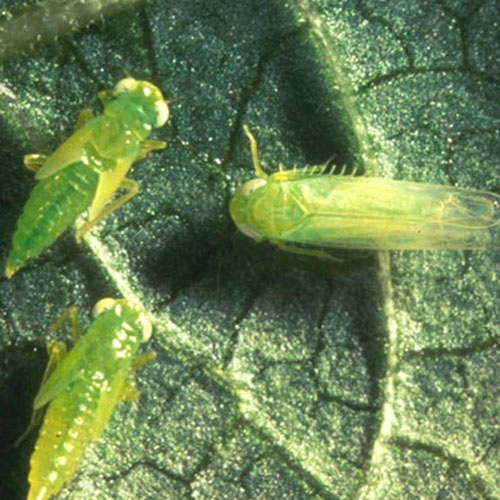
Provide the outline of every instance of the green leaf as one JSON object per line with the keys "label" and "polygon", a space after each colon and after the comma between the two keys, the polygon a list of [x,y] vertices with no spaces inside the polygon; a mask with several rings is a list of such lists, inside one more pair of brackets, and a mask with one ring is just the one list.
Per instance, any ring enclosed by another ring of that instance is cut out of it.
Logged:
{"label": "green leaf", "polygon": [[[137,374],[140,399],[117,407],[101,439],[89,448],[73,480],[62,491],[58,498],[161,499],[305,499],[500,498],[499,316],[499,252],[341,252],[342,264],[290,255],[239,234],[228,216],[228,203],[237,184],[253,177],[248,145],[241,128],[245,122],[257,137],[263,168],[333,162],[383,177],[457,185],[499,192],[500,184],[500,43],[497,2],[427,1],[203,1],[165,2],[153,0],[138,7],[134,2],[63,39],[53,39],[28,54],[9,53],[0,67],[0,108],[2,147],[0,183],[2,263],[6,258],[15,224],[34,181],[22,167],[22,154],[51,151],[69,135],[81,107],[98,108],[96,93],[115,84],[126,72],[159,85],[172,101],[172,119],[154,138],[169,141],[169,148],[137,164],[130,175],[141,185],[141,193],[97,227],[80,247],[69,232],[10,280],[0,280],[0,398],[3,447],[14,441],[24,431],[43,369],[46,328],[66,305],[76,304],[88,320],[92,306],[102,297],[121,295],[139,302],[153,319],[156,361]],[[17,449],[6,449],[0,456],[0,498],[24,498],[34,433]],[[78,21],[78,11],[67,1],[64,12]]]}

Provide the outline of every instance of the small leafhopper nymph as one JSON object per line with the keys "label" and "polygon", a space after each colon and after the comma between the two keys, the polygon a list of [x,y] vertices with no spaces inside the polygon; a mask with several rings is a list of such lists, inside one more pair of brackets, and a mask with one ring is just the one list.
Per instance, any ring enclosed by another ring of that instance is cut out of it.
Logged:
{"label": "small leafhopper nymph", "polygon": [[[48,405],[30,463],[28,500],[46,500],[58,493],[64,484],[71,479],[81,460],[88,444],[99,438],[116,405],[122,400],[137,398],[139,394],[134,384],[133,371],[155,357],[153,352],[135,355],[140,343],[148,341],[152,330],[151,324],[142,311],[128,301],[106,298],[97,303],[94,310],[96,317],[85,334],[78,339],[72,349],[67,353],[64,343],[58,342],[49,343],[50,358],[42,383],[33,403],[34,414],[40,413],[44,406]],[[73,314],[74,329],[76,330],[75,308],[69,308],[65,311]]]}
{"label": "small leafhopper nymph", "polygon": [[[39,181],[35,186],[18,221],[16,231],[13,237],[13,247],[6,264],[5,275],[9,278],[30,259],[52,244],[66,228],[72,224],[78,216],[88,209],[88,220],[76,232],[77,241],[94,225],[138,193],[137,183],[125,176],[134,162],[147,156],[151,151],[166,148],[166,142],[146,140],[153,128],[164,126],[169,116],[168,106],[159,89],[151,83],[127,77],[118,82],[113,91],[100,92],[99,97],[104,107],[103,113],[95,117],[89,109],[84,109],[80,114],[75,132],[54,152],[49,157],[39,154],[25,155],[24,164],[36,172],[35,178]],[[117,189],[126,189],[126,193],[112,202],[113,196]]]}
{"label": "small leafhopper nymph", "polygon": [[[322,247],[381,250],[436,249],[440,250],[483,249],[497,247],[500,242],[500,196],[493,193],[449,186],[392,180],[371,177],[322,174],[322,168],[309,168],[286,171],[281,170],[267,176],[259,165],[256,142],[246,126],[244,130],[250,141],[254,167],[258,178],[248,181],[237,191],[230,204],[230,213],[236,225],[242,232],[258,241],[266,239],[279,246],[292,251],[295,244]],[[315,253],[304,249],[298,253]]]}

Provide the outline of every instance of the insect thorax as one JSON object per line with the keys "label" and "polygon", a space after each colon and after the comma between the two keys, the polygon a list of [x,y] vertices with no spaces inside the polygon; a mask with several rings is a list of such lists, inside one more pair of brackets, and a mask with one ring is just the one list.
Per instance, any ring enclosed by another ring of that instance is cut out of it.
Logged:
{"label": "insect thorax", "polygon": [[284,182],[278,182],[267,184],[253,194],[248,201],[248,215],[247,219],[249,224],[255,231],[264,236],[271,239],[279,239],[298,227],[308,214],[303,209],[299,198],[294,192],[292,183]]}

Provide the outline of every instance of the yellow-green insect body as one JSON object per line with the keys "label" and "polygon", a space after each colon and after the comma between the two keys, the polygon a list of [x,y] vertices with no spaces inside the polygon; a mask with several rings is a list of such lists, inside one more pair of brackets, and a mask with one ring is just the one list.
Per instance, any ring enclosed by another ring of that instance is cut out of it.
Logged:
{"label": "yellow-green insect body", "polygon": [[318,175],[310,169],[280,171],[266,177],[259,166],[254,142],[252,148],[256,171],[261,177],[245,183],[237,192],[230,204],[231,216],[241,231],[257,240],[267,239],[278,244],[301,244],[340,248],[385,250],[394,249],[482,249],[500,245],[500,196],[492,193],[446,186],[374,178],[337,175]]}
{"label": "yellow-green insect body", "polygon": [[[77,240],[92,226],[137,193],[137,184],[125,177],[133,162],[146,156],[151,150],[164,148],[166,143],[146,140],[153,128],[162,126],[168,120],[169,112],[167,104],[158,88],[148,82],[127,78],[120,81],[112,92],[104,92],[99,95],[105,107],[101,115],[92,118],[90,110],[83,110],[79,120],[84,122],[53,154],[46,158],[41,155],[28,155],[25,160],[26,165],[37,169],[36,177],[39,181],[33,190],[20,218],[13,239],[13,247],[7,262],[5,273],[9,278],[28,260],[53,243],[58,236],[83,212],[88,208],[88,222],[77,231]],[[111,199],[118,188],[128,189],[128,193],[111,203]]]}
{"label": "yellow-green insect body", "polygon": [[147,341],[151,334],[151,323],[138,308],[125,300],[102,299],[96,306],[97,316],[85,335],[81,337],[48,378],[42,384],[34,402],[35,411],[48,404],[43,423],[31,459],[28,500],[45,500],[57,493],[72,476],[81,460],[86,447],[90,441],[98,439],[116,404],[126,396],[135,354],[141,342]]}

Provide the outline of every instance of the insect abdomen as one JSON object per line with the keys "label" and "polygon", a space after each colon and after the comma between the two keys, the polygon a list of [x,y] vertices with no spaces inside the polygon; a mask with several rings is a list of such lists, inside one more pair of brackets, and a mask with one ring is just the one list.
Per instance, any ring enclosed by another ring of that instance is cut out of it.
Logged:
{"label": "insect abdomen", "polygon": [[31,194],[18,221],[16,231],[13,238],[13,247],[8,259],[5,273],[9,278],[29,259],[35,256],[54,242],[57,237],[90,205],[96,191],[98,180],[98,175],[82,162],[77,162],[62,169],[52,176],[38,182]]}
{"label": "insect abdomen", "polygon": [[79,464],[90,440],[94,417],[98,403],[100,391],[95,389],[89,379],[85,377],[78,380],[53,400],[47,409],[35,448],[30,461],[30,472],[29,477],[30,489],[27,500],[43,500],[49,498],[60,490],[63,484],[71,478]]}

